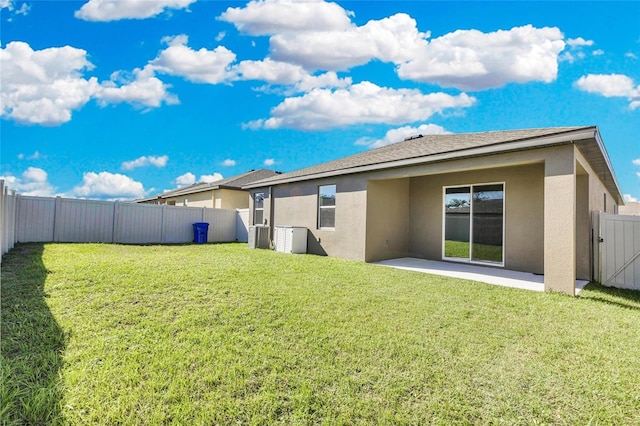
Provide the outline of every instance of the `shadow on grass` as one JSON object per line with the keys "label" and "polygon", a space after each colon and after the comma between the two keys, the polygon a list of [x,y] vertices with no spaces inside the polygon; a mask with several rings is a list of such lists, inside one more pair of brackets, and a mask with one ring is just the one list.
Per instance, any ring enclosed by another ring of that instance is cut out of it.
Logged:
{"label": "shadow on grass", "polygon": [[640,291],[636,290],[623,289],[611,287],[607,287],[594,282],[588,284],[580,294],[580,297],[622,307],[627,309],[640,310]]}
{"label": "shadow on grass", "polygon": [[2,267],[0,320],[1,326],[1,347],[0,352],[2,365],[1,398],[0,418],[3,425],[32,425],[55,424],[60,422],[60,409],[62,393],[59,372],[62,365],[62,357],[65,347],[65,337],[46,303],[47,294],[43,291],[48,272],[42,260],[44,248],[42,244],[20,244],[4,256]]}

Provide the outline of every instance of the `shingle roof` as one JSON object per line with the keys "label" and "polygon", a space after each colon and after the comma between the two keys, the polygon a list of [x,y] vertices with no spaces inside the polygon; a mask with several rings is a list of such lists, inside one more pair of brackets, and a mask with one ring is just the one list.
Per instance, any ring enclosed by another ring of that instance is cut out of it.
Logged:
{"label": "shingle roof", "polygon": [[140,202],[144,201],[190,194],[218,189],[231,189],[242,190],[242,187],[256,181],[270,178],[279,174],[279,172],[265,169],[260,169],[256,170],[251,170],[245,173],[209,183],[206,182],[193,184],[186,187],[164,192],[155,196],[136,201]]}
{"label": "shingle roof", "polygon": [[286,173],[259,181],[254,182],[248,187],[256,187],[263,184],[267,185],[287,181],[311,178],[315,175],[332,172],[333,175],[350,173],[353,169],[364,166],[382,165],[396,161],[432,156],[437,154],[450,153],[476,148],[562,134],[578,130],[596,128],[592,126],[578,126],[574,127],[563,127],[483,132],[479,133],[447,134],[438,134],[421,136],[357,154],[298,170]]}

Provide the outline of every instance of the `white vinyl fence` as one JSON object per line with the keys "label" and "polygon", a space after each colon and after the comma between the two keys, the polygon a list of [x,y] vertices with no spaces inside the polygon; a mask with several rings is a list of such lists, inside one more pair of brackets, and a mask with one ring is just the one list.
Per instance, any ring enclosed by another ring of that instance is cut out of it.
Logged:
{"label": "white vinyl fence", "polygon": [[5,185],[4,180],[0,180],[0,256],[2,256],[14,247],[15,239],[16,204],[16,200],[17,196],[15,191],[10,191]]}
{"label": "white vinyl fence", "polygon": [[594,253],[595,279],[607,286],[640,290],[640,216],[616,215],[599,212],[593,212],[594,234]]}
{"label": "white vinyl fence", "polygon": [[27,196],[22,196],[6,189],[4,181],[0,180],[0,242],[3,255],[18,242],[97,242],[108,243],[153,244],[188,243],[193,241],[193,223],[204,222],[209,223],[207,242],[218,242],[247,241],[248,219],[248,211],[240,210],[184,207],[75,199]]}

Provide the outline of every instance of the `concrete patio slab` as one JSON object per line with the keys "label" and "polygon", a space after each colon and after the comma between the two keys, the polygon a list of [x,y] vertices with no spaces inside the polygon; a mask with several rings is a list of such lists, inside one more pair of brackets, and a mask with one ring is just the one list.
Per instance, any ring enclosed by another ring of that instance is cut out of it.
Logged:
{"label": "concrete patio slab", "polygon": [[[544,277],[540,275],[497,268],[461,263],[436,261],[414,258],[397,258],[373,263],[379,265],[420,272],[465,279],[503,286],[535,291],[544,291]],[[588,282],[583,280],[576,280],[576,296]]]}

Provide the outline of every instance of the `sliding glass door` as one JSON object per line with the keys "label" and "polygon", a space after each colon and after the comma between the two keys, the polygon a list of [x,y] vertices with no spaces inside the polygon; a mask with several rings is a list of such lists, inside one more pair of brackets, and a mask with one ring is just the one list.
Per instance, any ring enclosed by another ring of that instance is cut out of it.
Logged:
{"label": "sliding glass door", "polygon": [[504,241],[504,183],[473,185],[444,188],[444,230],[443,259],[471,262],[504,265],[503,245]]}

